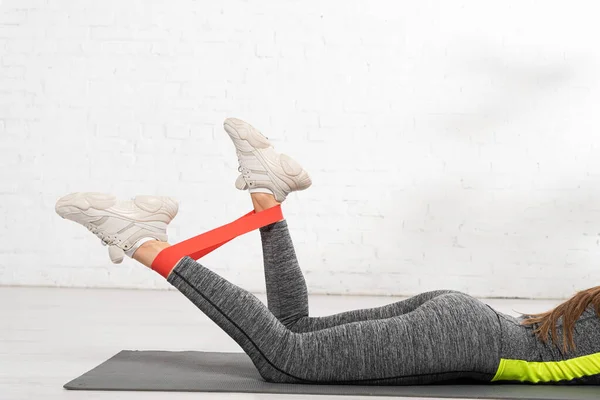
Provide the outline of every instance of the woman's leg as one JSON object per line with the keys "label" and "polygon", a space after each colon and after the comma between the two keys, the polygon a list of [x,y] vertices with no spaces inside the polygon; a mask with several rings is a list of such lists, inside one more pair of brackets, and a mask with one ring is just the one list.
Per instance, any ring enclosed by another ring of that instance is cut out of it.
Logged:
{"label": "woman's leg", "polygon": [[[267,300],[268,308],[283,325],[295,332],[305,332],[314,331],[352,322],[388,318],[405,314],[412,311],[424,303],[438,296],[453,292],[451,291],[436,291],[424,293],[406,300],[394,303],[381,307],[351,311],[324,317],[309,317],[307,286],[296,256],[293,243],[285,220],[267,226],[260,229],[263,253]],[[261,211],[279,204],[272,195],[261,193],[255,193],[251,196],[256,212]]]}
{"label": "woman's leg", "polygon": [[308,297],[305,280],[297,260],[295,252],[286,221],[281,221],[260,229],[263,251],[266,287],[268,307],[281,323],[294,332],[308,332],[327,328],[338,325],[360,321],[389,318],[405,314],[414,310],[424,303],[438,296],[454,292],[446,290],[433,291],[421,294],[402,301],[375,308],[355,310],[324,317],[309,317]]}
{"label": "woman's leg", "polygon": [[[303,332],[321,329],[345,323],[396,316],[409,312],[430,299],[447,292],[431,292],[406,301],[375,309],[354,311],[329,317],[315,318],[308,318],[308,301],[305,281],[297,262],[292,243],[284,223],[280,222],[274,226],[261,229],[267,289],[268,306],[277,318],[285,325],[295,331]],[[249,189],[256,212],[281,204],[290,192],[307,189],[311,184],[311,179],[301,165],[286,155],[277,153],[266,138],[256,129],[243,121],[230,118],[225,121],[224,126],[236,149],[241,174],[236,181],[236,187],[243,190]]]}
{"label": "woman's leg", "polygon": [[[465,295],[454,293],[439,296],[407,314],[389,318],[353,322],[311,332],[297,333],[288,329],[255,297],[187,257],[180,260],[168,276],[168,280],[232,337],[249,355],[263,377],[267,380],[281,382],[351,383],[374,384],[425,383],[460,377],[468,377],[490,380],[496,370],[499,337],[497,315],[483,304]],[[114,196],[92,193],[75,193],[59,199],[55,209],[61,216],[84,225],[112,249],[116,248],[149,266],[158,254],[166,248],[166,227],[177,212],[177,205],[172,199],[152,196],[138,196],[132,201],[117,201]]]}
{"label": "woman's leg", "polygon": [[[431,292],[406,301],[375,309],[354,311],[329,317],[315,318],[308,318],[308,301],[305,281],[297,262],[292,242],[283,221],[273,226],[261,229],[267,290],[268,307],[283,324],[294,331],[303,332],[321,329],[341,324],[359,321],[397,316],[411,311],[424,302],[446,292]],[[250,191],[255,211],[261,211],[280,204],[290,192],[307,189],[311,184],[310,178],[301,165],[286,155],[277,153],[266,138],[252,126],[238,119],[226,119],[224,126],[236,149],[241,174],[236,181],[236,188]]]}
{"label": "woman's leg", "polygon": [[[451,293],[427,301],[410,313],[390,318],[353,322],[311,332],[299,333],[290,331],[253,295],[227,281],[187,256],[179,262],[168,277],[168,281],[179,290],[240,345],[250,357],[264,379],[274,382],[362,384],[424,384],[450,379],[467,378],[491,381],[499,362],[499,340],[497,315],[482,303],[463,294]],[[142,255],[147,249],[145,244],[137,252],[135,258]]]}

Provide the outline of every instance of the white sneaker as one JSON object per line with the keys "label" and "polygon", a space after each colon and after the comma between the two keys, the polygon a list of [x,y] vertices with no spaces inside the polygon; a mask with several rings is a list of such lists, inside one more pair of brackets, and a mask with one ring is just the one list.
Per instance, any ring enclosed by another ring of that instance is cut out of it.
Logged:
{"label": "white sneaker", "polygon": [[283,202],[290,192],[304,190],[312,184],[311,179],[301,165],[287,155],[277,153],[267,139],[256,129],[244,121],[234,118],[227,118],[224,123],[225,130],[229,135],[235,146],[238,158],[240,175],[236,181],[236,188],[242,190],[249,189],[250,193],[263,192],[273,194],[278,202]]}
{"label": "white sneaker", "polygon": [[101,239],[102,243],[109,246],[109,255],[113,263],[121,263],[126,252],[131,257],[141,241],[154,240],[167,241],[166,227],[176,215],[178,211],[178,205],[176,201],[168,197],[146,196],[137,196],[133,200],[117,201],[115,196],[107,194],[85,192],[87,193],[72,193],[61,198],[56,202],[55,210],[61,217],[81,224]]}

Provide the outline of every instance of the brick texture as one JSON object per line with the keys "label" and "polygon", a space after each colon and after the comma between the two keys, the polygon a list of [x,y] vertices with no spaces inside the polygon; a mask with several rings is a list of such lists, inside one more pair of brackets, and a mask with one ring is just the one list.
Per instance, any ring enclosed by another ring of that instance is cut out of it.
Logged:
{"label": "brick texture", "polygon": [[[249,198],[232,187],[237,174],[235,152],[220,124],[229,115],[247,120],[264,132],[278,149],[300,160],[313,176],[314,187],[291,196],[284,207],[311,292],[408,295],[439,288],[462,290],[476,296],[558,298],[597,284],[600,262],[600,72],[598,4],[594,2],[526,1],[515,2],[443,1],[241,1],[1,0],[0,5],[0,285],[167,288],[159,277],[129,261],[113,267],[99,241],[84,229],[55,215],[53,207],[58,196],[75,191],[104,191],[128,198],[136,194],[164,194],[180,199],[180,212],[169,233],[175,242],[234,219],[250,209]],[[252,291],[264,291],[259,236],[255,231],[205,258],[205,264]]]}

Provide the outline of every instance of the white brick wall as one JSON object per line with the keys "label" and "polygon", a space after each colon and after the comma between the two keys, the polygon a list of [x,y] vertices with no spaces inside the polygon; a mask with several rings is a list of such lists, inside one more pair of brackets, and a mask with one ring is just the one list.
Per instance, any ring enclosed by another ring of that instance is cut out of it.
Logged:
{"label": "white brick wall", "polygon": [[[284,206],[311,291],[323,293],[411,294],[436,288],[452,288],[483,296],[564,297],[579,289],[598,284],[600,269],[600,61],[598,5],[595,1],[519,1],[499,2],[461,1],[226,1],[2,0],[0,12],[0,284],[123,287],[168,287],[155,274],[129,262],[114,267],[96,239],[81,227],[56,217],[52,208],[57,197],[72,191],[108,191],[127,197],[138,193],[172,195],[181,200],[180,215],[172,225],[171,236],[175,242],[232,220],[250,209],[248,197],[235,191],[236,157],[220,124],[227,115],[246,119],[264,132],[279,149],[300,159],[315,179],[311,190],[293,195]],[[207,257],[204,263],[250,290],[263,291],[259,237],[255,231]]]}

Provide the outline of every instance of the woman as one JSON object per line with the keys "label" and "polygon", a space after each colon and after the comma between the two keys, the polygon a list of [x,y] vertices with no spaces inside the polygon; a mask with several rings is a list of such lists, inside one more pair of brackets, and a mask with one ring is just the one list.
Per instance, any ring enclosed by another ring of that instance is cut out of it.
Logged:
{"label": "woman", "polygon": [[[489,382],[495,381],[600,384],[600,286],[580,293],[549,313],[516,318],[502,314],[466,294],[454,291],[427,292],[383,307],[351,311],[326,317],[309,317],[306,285],[297,261],[286,221],[281,220],[260,228],[267,289],[268,309],[253,295],[225,280],[189,257],[183,257],[164,274],[170,282],[237,342],[250,357],[263,378],[272,382],[380,385],[424,384],[457,379],[472,379]],[[166,228],[178,211],[177,202],[166,197],[138,196],[132,201],[117,201],[113,196],[94,193],[75,193],[59,199],[55,208],[59,215],[83,225],[107,243],[112,262],[121,262],[124,253],[148,267],[163,250],[168,248]],[[226,119],[224,127],[236,147],[241,175],[236,182],[237,189],[249,189],[256,214],[280,205],[291,191],[307,189],[312,182],[301,166],[288,156],[277,154],[266,138],[245,122],[235,119]]]}

